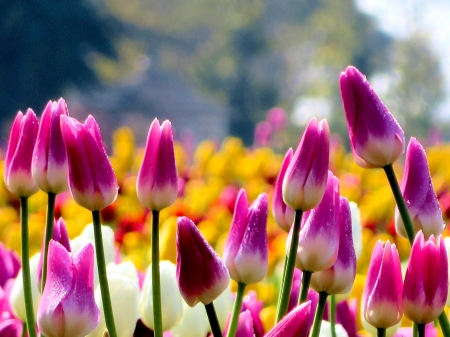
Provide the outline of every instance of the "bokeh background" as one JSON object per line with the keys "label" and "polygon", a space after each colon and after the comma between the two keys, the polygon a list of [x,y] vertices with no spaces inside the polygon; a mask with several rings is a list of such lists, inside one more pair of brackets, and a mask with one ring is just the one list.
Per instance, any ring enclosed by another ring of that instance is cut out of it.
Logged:
{"label": "bokeh background", "polygon": [[0,7],[0,108],[1,142],[5,143],[12,117],[19,111],[32,107],[39,116],[47,101],[62,96],[67,100],[70,115],[83,119],[90,113],[97,118],[108,144],[113,130],[124,124],[132,127],[138,144],[144,141],[151,120],[155,117],[172,120],[177,139],[188,139],[195,144],[206,138],[220,142],[228,135],[241,137],[246,145],[253,144],[256,127],[267,118],[268,111],[277,105],[286,111],[288,127],[285,144],[295,145],[301,131],[312,116],[328,117],[332,133],[340,136],[343,143],[347,142],[345,121],[339,94],[338,75],[350,63],[366,74],[403,127],[407,135],[429,140],[450,139],[449,115],[450,103],[450,38],[450,2],[443,0],[428,1],[414,0],[215,0],[57,0],[17,0],[1,2]]}

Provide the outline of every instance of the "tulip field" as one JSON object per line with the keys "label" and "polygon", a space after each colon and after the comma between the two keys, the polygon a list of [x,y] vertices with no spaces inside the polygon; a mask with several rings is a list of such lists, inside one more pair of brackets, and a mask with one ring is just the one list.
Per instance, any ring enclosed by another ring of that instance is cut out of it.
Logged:
{"label": "tulip field", "polygon": [[1,156],[4,183],[0,185],[0,337],[40,336],[53,337],[131,337],[162,336],[166,337],[359,336],[450,336],[448,315],[449,295],[448,255],[450,239],[445,225],[450,215],[449,165],[450,147],[447,143],[405,138],[402,128],[362,74],[350,65],[340,76],[342,115],[347,121],[351,151],[347,151],[326,121],[313,118],[298,137],[298,143],[281,148],[270,140],[286,132],[286,125],[280,125],[250,147],[245,147],[240,139],[229,137],[220,144],[207,139],[194,147],[172,137],[177,125],[156,119],[150,124],[146,146],[137,146],[131,129],[125,125],[114,132],[112,144],[105,147],[95,115],[80,122],[70,116],[70,108],[62,98],[56,102],[50,101],[43,112],[19,112],[12,125],[8,144]]}

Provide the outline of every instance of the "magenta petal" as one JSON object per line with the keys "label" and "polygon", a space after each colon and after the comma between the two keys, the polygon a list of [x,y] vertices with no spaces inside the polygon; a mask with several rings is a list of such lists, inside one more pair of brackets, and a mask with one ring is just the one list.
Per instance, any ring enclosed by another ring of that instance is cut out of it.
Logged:
{"label": "magenta petal", "polygon": [[193,222],[186,217],[178,217],[177,244],[177,279],[181,293],[187,304],[193,307],[199,302],[205,304],[209,304],[215,299],[228,287],[230,278],[228,271],[223,262],[212,248],[203,237]]}
{"label": "magenta petal", "polygon": [[254,332],[252,315],[249,310],[244,310],[246,311],[241,312],[239,316],[237,330],[235,336],[236,337],[253,337],[255,336],[255,332]]}
{"label": "magenta petal", "polygon": [[265,337],[308,337],[311,324],[311,318],[310,314],[311,308],[311,303],[312,302],[308,301],[298,306],[294,309],[279,322],[275,326],[274,328],[267,333]]}

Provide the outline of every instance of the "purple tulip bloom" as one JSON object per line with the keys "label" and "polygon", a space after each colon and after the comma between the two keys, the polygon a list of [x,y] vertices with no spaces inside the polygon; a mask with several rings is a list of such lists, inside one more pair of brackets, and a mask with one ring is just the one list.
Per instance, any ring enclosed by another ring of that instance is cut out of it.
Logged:
{"label": "purple tulip bloom", "polygon": [[276,324],[274,328],[267,333],[265,337],[305,337],[309,336],[309,332],[311,325],[311,317],[310,313],[311,309],[311,302],[307,301],[298,306],[285,316],[281,321]]}
{"label": "purple tulip bloom", "polygon": [[67,106],[64,99],[60,98],[58,102],[49,101],[41,117],[36,144],[33,151],[32,170],[32,174],[35,181],[39,188],[45,192],[57,194],[68,189],[68,171],[67,156],[61,132],[60,115],[68,116]]}
{"label": "purple tulip bloom", "polygon": [[265,193],[260,195],[249,208],[245,189],[241,189],[236,200],[233,218],[228,238],[225,245],[223,258],[233,280],[246,284],[251,284],[259,282],[266,276],[268,267],[267,217],[268,215],[268,199]]}
{"label": "purple tulip bloom", "polygon": [[138,197],[142,204],[149,209],[159,211],[173,204],[176,199],[178,191],[178,175],[175,160],[173,139],[171,123],[166,120],[160,125],[158,119],[155,119],[150,126],[146,146],[144,157],[138,175],[136,185]]}
{"label": "purple tulip bloom", "polygon": [[181,294],[188,305],[192,307],[198,303],[209,304],[214,300],[228,287],[230,279],[229,273],[225,265],[214,250],[203,237],[198,229],[192,221],[186,217],[178,217],[177,244],[177,279]]}
{"label": "purple tulip bloom", "polygon": [[19,111],[14,121],[11,129],[5,161],[4,176],[5,183],[8,190],[17,196],[22,197],[28,197],[34,194],[38,191],[38,187],[35,182],[32,176],[31,169],[32,157],[39,127],[37,118],[33,110],[29,109],[25,115]]}
{"label": "purple tulip bloom", "polygon": [[99,128],[97,123],[94,118],[90,115],[83,124],[73,118],[61,115],[61,129],[68,157],[69,171],[69,184],[70,190],[75,201],[81,206],[93,211],[97,211],[101,210],[112,203],[116,199],[118,191],[118,184],[111,164],[104,148]]}
{"label": "purple tulip bloom", "polygon": [[7,249],[0,241],[0,287],[5,287],[6,282],[10,279],[12,279],[16,277],[20,269],[20,261],[18,255],[14,251]]}
{"label": "purple tulip bloom", "polygon": [[340,76],[340,84],[341,96],[347,121],[351,147],[356,163],[365,168],[378,168],[386,166],[396,161],[404,151],[405,147],[405,139],[403,130],[384,104],[379,98],[366,78],[359,70],[350,65]]}

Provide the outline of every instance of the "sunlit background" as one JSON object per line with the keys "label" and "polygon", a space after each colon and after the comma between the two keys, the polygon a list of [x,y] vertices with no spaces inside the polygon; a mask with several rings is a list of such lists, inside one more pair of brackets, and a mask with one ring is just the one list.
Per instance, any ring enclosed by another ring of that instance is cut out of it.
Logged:
{"label": "sunlit background", "polygon": [[0,9],[0,105],[3,143],[15,112],[32,107],[39,116],[48,99],[57,100],[61,95],[67,100],[70,115],[83,119],[90,113],[95,115],[107,140],[115,128],[124,124],[131,126],[139,143],[144,140],[151,120],[155,117],[172,120],[177,139],[188,139],[196,143],[203,139],[221,140],[227,135],[240,136],[246,145],[253,144],[255,127],[265,120],[270,109],[278,106],[286,111],[289,125],[286,144],[295,145],[301,130],[312,116],[328,117],[332,132],[341,136],[343,143],[347,142],[346,129],[338,88],[339,73],[349,64],[353,64],[369,77],[375,88],[404,128],[406,133],[431,142],[441,139],[450,140],[450,37],[450,5],[449,1],[353,0],[151,0],[67,0],[21,1],[4,1]]}

